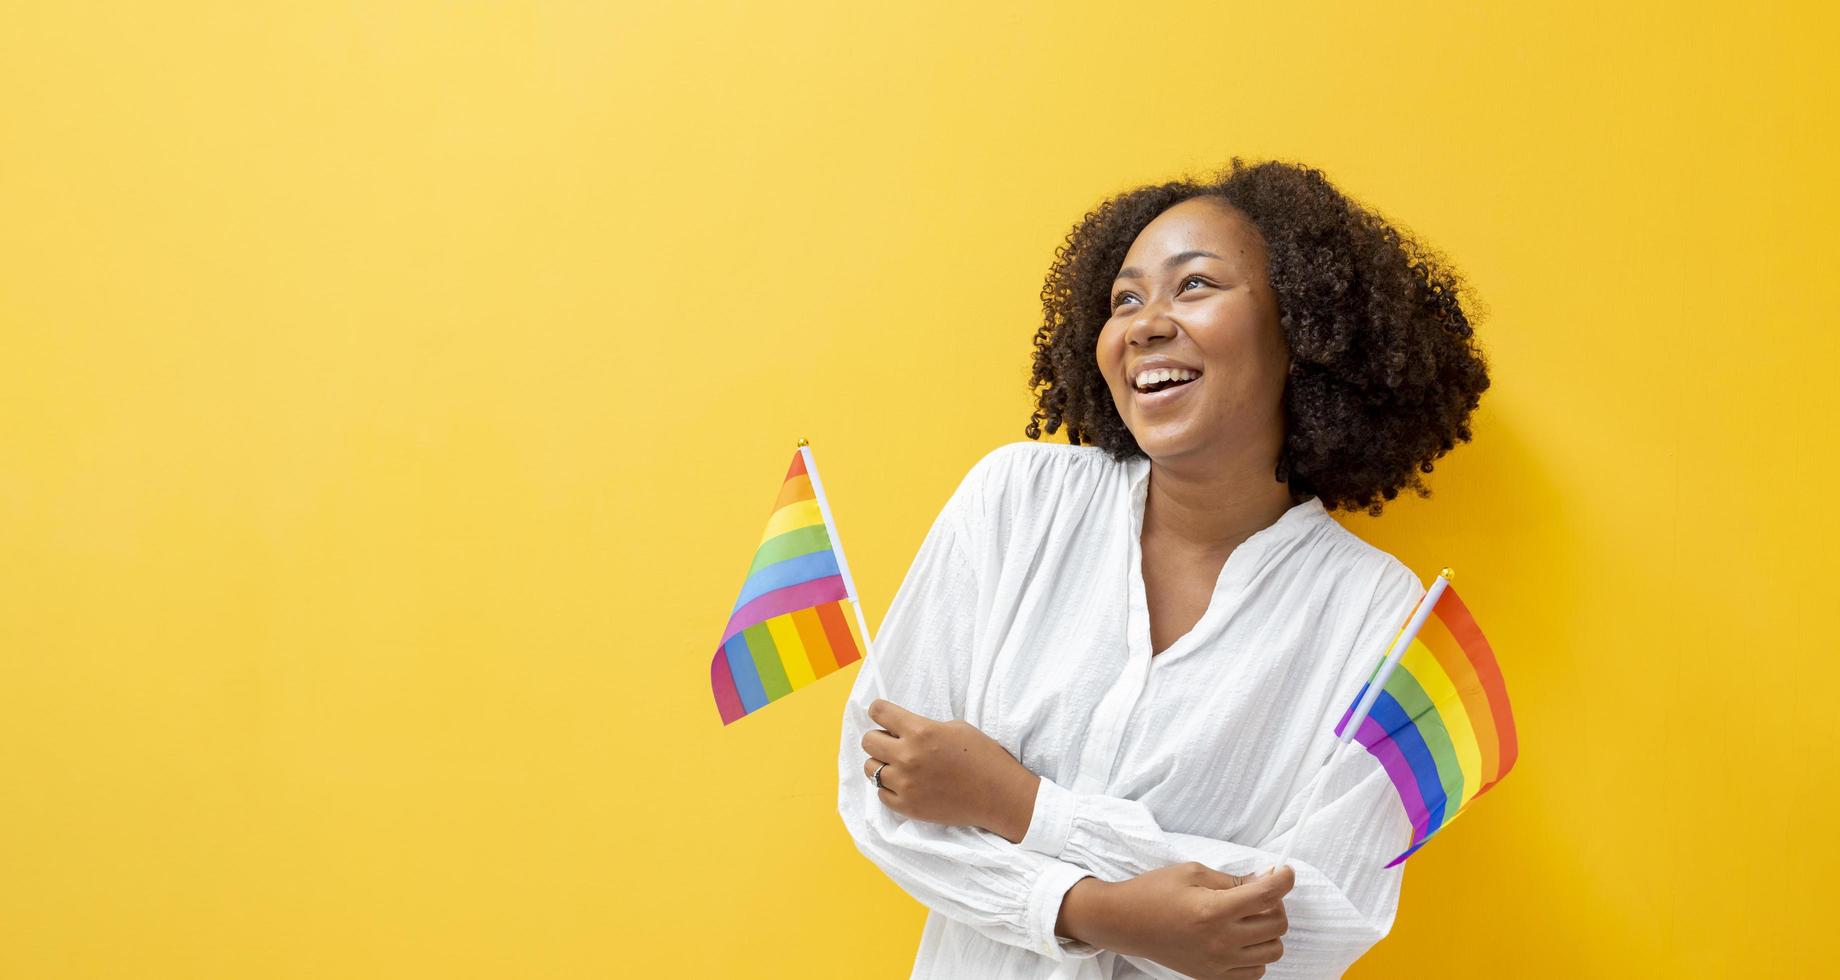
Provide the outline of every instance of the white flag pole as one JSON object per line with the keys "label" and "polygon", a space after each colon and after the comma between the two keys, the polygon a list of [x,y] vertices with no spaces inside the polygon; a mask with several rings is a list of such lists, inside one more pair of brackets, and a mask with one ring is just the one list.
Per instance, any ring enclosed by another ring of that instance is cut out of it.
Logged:
{"label": "white flag pole", "polygon": [[872,656],[872,642],[853,579],[846,560],[845,553],[808,441],[801,437],[798,446],[824,522],[833,545],[847,594],[859,626],[864,645],[864,665],[870,672],[879,699],[887,700],[886,687],[879,669],[879,661]]}
{"label": "white flag pole", "polygon": [[1275,867],[1281,867],[1286,863],[1307,821],[1312,814],[1317,796],[1327,779],[1328,765],[1353,737],[1371,709],[1399,661],[1415,639],[1438,599],[1450,582],[1453,572],[1446,566],[1440,572],[1405,626],[1390,645],[1388,653],[1356,705],[1324,764],[1319,770],[1310,794]]}

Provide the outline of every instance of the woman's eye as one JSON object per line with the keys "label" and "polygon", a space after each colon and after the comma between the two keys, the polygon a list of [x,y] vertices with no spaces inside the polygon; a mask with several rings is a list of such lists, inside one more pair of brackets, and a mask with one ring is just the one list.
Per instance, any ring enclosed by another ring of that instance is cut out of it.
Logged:
{"label": "woman's eye", "polygon": [[[1129,300],[1133,296],[1128,292],[1119,292],[1111,301],[1111,309],[1118,309],[1124,304],[1124,300]],[[1182,276],[1181,285],[1189,285],[1189,283],[1202,283],[1202,285],[1214,285],[1211,281],[1195,276]]]}

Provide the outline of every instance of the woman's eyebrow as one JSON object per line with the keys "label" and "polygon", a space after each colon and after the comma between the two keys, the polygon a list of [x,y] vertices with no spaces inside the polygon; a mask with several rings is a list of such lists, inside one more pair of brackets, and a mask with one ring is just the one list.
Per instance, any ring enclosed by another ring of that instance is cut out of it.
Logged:
{"label": "woman's eyebrow", "polygon": [[[1214,253],[1203,250],[1189,250],[1174,255],[1165,261],[1164,268],[1171,269],[1184,262],[1197,257],[1222,258]],[[1134,278],[1143,276],[1142,271],[1134,267],[1126,267],[1115,277],[1114,282],[1127,278]]]}

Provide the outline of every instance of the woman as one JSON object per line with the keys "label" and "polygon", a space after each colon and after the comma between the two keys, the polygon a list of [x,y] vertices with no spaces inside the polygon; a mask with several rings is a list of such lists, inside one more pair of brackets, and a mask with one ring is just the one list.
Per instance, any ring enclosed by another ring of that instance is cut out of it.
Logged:
{"label": "woman", "polygon": [[[1469,434],[1468,420],[1489,380],[1453,275],[1434,256],[1304,166],[1234,161],[1212,180],[1144,186],[1100,204],[1073,229],[1043,288],[1046,320],[1035,336],[1033,440],[1066,426],[1068,445],[1017,441],[977,461],[939,514],[900,587],[846,705],[840,756],[839,812],[862,853],[929,909],[913,977],[1336,976],[1391,929],[1404,869],[1381,867],[1410,841],[1410,826],[1381,766],[1363,751],[1331,752],[1334,726],[1424,590],[1412,570],[1334,522],[1330,509],[1380,511],[1403,488],[1430,495],[1418,476]],[[1269,874],[1316,779],[1328,781],[1290,864]],[[889,701],[875,699],[868,669],[885,678]]]}

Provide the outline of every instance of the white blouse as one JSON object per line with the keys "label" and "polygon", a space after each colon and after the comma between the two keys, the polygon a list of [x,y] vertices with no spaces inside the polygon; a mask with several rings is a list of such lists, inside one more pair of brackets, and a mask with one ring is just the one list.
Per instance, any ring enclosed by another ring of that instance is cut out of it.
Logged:
{"label": "white blouse", "polygon": [[[1324,769],[1336,741],[1332,731],[1425,589],[1407,566],[1339,525],[1313,496],[1239,544],[1220,571],[1209,606],[1191,631],[1153,658],[1139,541],[1150,471],[1147,458],[1116,462],[1097,447],[1018,441],[999,447],[974,464],[933,523],[891,604],[845,705],[839,761],[839,814],[860,851],[929,911],[913,968],[913,978],[1118,978],[1183,976],[1159,964],[1055,936],[1065,891],[1088,874],[1112,882],[1190,859],[1241,876],[1275,865],[1316,778],[1327,779],[1308,827],[1291,854],[1297,882],[1284,901],[1289,922],[1282,958],[1268,967],[1266,977],[1336,977],[1392,928],[1405,865],[1383,868],[1412,838],[1408,819],[1382,767],[1356,743],[1345,746]],[[869,663],[879,663],[889,700],[932,719],[964,719],[992,737],[1042,780],[1027,835],[1018,845],[984,829],[907,819],[883,805],[863,770],[867,707],[877,696]]]}

